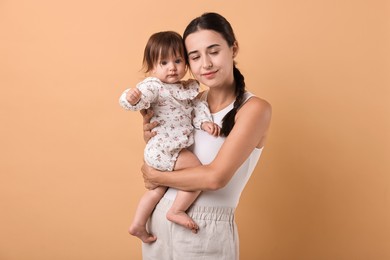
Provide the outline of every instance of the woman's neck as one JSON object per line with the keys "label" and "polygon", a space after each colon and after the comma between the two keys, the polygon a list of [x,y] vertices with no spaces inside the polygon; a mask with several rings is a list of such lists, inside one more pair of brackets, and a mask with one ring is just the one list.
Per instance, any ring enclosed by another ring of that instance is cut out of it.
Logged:
{"label": "woman's neck", "polygon": [[235,92],[235,87],[233,83],[230,87],[214,88],[210,88],[208,91],[207,98],[207,102],[209,106],[211,113],[215,113],[218,112],[223,109],[229,105],[234,101],[236,97]]}

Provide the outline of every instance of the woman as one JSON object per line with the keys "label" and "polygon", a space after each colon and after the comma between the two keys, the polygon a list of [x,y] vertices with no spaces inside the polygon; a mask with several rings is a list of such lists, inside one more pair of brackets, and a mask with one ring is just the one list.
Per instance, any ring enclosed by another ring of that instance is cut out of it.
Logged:
{"label": "woman", "polygon": [[[271,107],[269,103],[253,95],[245,90],[244,77],[236,67],[234,60],[238,52],[238,45],[231,26],[225,18],[215,13],[206,13],[192,21],[187,27],[183,35],[188,60],[192,74],[198,81],[207,86],[208,90],[200,94],[202,99],[208,103],[214,122],[222,126],[220,137],[216,138],[201,131],[195,131],[193,151],[204,165],[166,173],[160,172],[145,165],[142,168],[147,188],[154,188],[158,186],[165,186],[170,187],[157,206],[150,219],[148,230],[158,238],[153,244],[143,244],[143,259],[239,259],[237,228],[234,221],[234,211],[238,204],[240,195],[256,165],[264,146],[271,117]],[[176,195],[177,190],[193,191],[201,189],[202,193],[187,212],[190,217],[198,224],[199,228],[198,234],[194,234],[182,227],[171,223],[166,220],[165,215]],[[148,131],[154,125],[145,125],[146,132],[145,136],[151,135]]]}

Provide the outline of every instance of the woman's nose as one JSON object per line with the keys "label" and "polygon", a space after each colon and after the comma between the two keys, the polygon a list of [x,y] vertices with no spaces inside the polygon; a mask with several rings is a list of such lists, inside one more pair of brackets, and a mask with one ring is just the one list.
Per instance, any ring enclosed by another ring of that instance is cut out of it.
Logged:
{"label": "woman's nose", "polygon": [[204,58],[203,61],[202,66],[206,69],[210,69],[213,65],[210,59],[206,58]]}

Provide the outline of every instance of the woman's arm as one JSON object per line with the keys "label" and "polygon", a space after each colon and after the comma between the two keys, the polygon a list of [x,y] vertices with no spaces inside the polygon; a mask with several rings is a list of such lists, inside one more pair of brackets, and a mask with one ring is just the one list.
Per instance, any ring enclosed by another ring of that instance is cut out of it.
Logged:
{"label": "woman's arm", "polygon": [[269,103],[254,96],[244,104],[237,113],[235,125],[223,144],[214,160],[210,164],[171,172],[168,174],[160,172],[144,165],[142,168],[144,175],[146,187],[151,188],[155,186],[167,186],[187,191],[196,190],[216,190],[225,186],[230,180],[236,171],[248,157],[255,147],[261,148],[264,144],[271,118],[271,107]]}

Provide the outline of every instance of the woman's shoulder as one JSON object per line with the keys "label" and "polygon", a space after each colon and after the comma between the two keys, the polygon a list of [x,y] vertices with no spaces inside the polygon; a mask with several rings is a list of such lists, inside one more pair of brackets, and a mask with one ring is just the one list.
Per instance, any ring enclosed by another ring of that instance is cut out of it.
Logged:
{"label": "woman's shoulder", "polygon": [[250,92],[245,92],[244,95],[244,99],[243,103],[241,107],[248,106],[260,106],[266,109],[272,109],[271,104],[266,100],[259,97],[255,95]]}
{"label": "woman's shoulder", "polygon": [[239,108],[238,114],[245,114],[249,113],[254,114],[259,116],[263,116],[270,117],[272,112],[272,107],[270,103],[266,100],[259,97],[247,91],[244,95],[244,101],[243,105]]}

